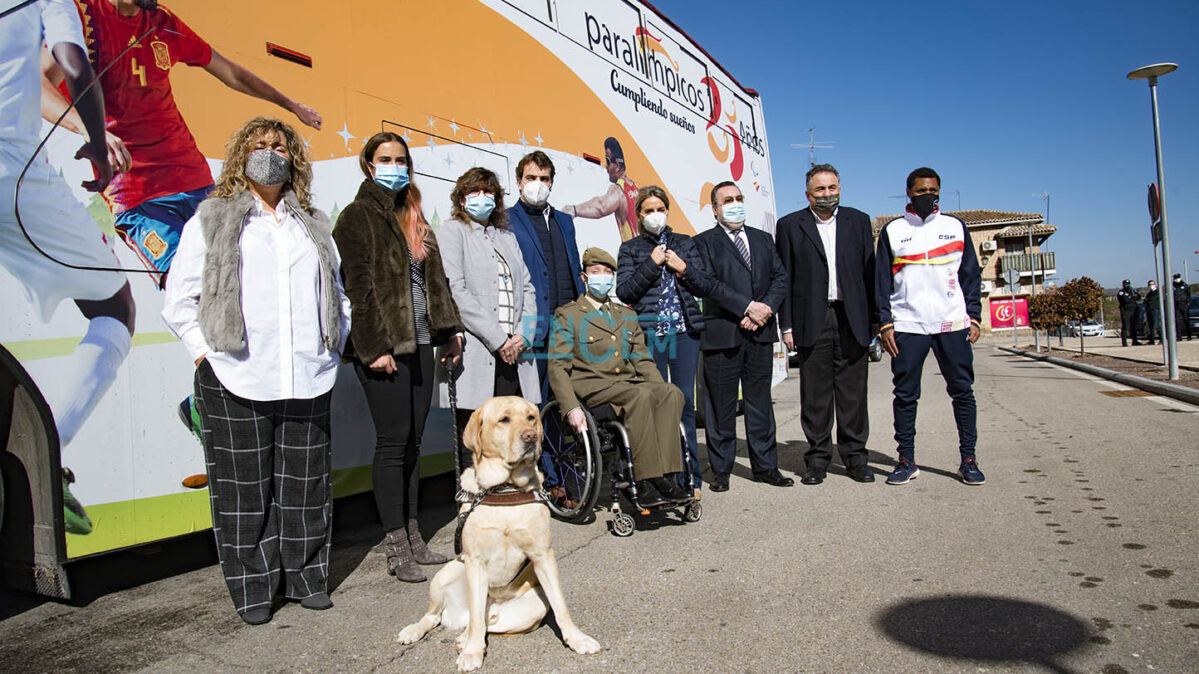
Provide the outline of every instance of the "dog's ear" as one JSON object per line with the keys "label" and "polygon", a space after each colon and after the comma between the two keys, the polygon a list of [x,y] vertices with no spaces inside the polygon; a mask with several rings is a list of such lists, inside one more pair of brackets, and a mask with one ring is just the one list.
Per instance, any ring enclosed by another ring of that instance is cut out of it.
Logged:
{"label": "dog's ear", "polygon": [[483,416],[483,407],[480,407],[472,413],[464,430],[462,438],[463,446],[473,454],[477,454],[477,448],[479,444],[482,420]]}

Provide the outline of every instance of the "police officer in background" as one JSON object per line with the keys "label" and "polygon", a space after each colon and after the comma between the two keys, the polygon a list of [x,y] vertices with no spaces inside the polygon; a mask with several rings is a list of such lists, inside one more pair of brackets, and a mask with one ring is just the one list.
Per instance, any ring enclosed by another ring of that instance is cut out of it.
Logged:
{"label": "police officer in background", "polygon": [[1192,340],[1192,331],[1189,319],[1189,308],[1191,292],[1189,287],[1179,274],[1175,273],[1173,277],[1174,304],[1177,340],[1181,340],[1183,331],[1185,330],[1188,342]]}
{"label": "police officer in background", "polygon": [[1161,338],[1164,342],[1164,334],[1161,325],[1161,314],[1159,305],[1160,299],[1160,294],[1155,280],[1150,279],[1147,284],[1148,289],[1143,303],[1147,326],[1148,345],[1155,345],[1155,339]]}
{"label": "police officer in background", "polygon": [[1130,280],[1124,279],[1122,288],[1117,294],[1121,319],[1121,336],[1122,346],[1128,346],[1128,340],[1130,336],[1134,346],[1140,345],[1136,338],[1136,313],[1141,300],[1140,294],[1131,286]]}

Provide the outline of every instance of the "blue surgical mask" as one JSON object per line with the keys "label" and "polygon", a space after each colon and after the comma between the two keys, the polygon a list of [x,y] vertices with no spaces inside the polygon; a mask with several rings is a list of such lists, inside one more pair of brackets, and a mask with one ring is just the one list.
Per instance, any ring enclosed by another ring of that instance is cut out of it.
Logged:
{"label": "blue surgical mask", "polygon": [[725,223],[737,224],[742,223],[746,220],[746,211],[744,203],[734,201],[722,205],[722,215]]}
{"label": "blue surgical mask", "polygon": [[493,197],[485,194],[476,194],[474,195],[468,195],[465,199],[465,210],[476,222],[486,222],[495,208],[495,201]]}
{"label": "blue surgical mask", "polygon": [[391,192],[397,192],[401,190],[409,184],[408,166],[396,164],[380,164],[375,166],[374,182],[382,188]]}
{"label": "blue surgical mask", "polygon": [[607,299],[611,291],[614,284],[614,275],[609,273],[607,274],[587,274],[587,288],[592,297],[602,301]]}

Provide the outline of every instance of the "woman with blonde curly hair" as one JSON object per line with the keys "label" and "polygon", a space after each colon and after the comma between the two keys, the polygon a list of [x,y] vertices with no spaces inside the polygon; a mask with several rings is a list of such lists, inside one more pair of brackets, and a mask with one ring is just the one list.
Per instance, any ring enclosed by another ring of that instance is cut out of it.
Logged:
{"label": "woman with blonde curly hair", "polygon": [[255,117],[234,133],[226,148],[226,159],[215,189],[184,227],[167,283],[163,317],[169,329],[181,339],[196,363],[195,402],[201,418],[214,530],[223,573],[237,613],[250,625],[270,621],[273,595],[282,576],[285,596],[315,611],[331,607],[327,585],[331,524],[329,441],[329,405],[341,351],[349,331],[350,308],[338,274],[340,261],[326,214],[310,206],[311,166],[303,141],[289,125],[277,120]]}
{"label": "woman with blonde curly hair", "polygon": [[389,574],[406,583],[427,580],[419,565],[442,564],[450,559],[429,549],[419,530],[418,502],[420,446],[434,388],[434,348],[444,344],[443,358],[456,362],[461,350],[461,320],[447,283],[436,238],[422,213],[419,189],[411,183],[411,157],[402,136],[383,131],[368,139],[359,157],[364,178],[354,200],[342,210],[333,234],[343,259],[344,282],[353,307],[353,326],[345,356],[353,362],[377,431],[372,465],[372,485],[378,512],[386,534],[384,546]]}

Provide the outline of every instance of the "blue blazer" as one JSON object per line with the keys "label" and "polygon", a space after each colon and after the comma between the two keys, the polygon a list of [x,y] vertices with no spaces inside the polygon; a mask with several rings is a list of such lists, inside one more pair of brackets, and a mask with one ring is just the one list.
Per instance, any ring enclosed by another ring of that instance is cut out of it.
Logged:
{"label": "blue blazer", "polygon": [[[552,271],[547,264],[546,254],[541,245],[540,239],[523,207],[519,202],[507,210],[511,231],[515,234],[525,264],[529,272],[536,294],[537,317],[533,340],[545,346],[550,322],[556,308],[548,305],[550,288],[549,275]],[[566,248],[575,288],[575,296],[583,295],[585,288],[579,275],[581,267],[573,220],[570,216],[553,208],[552,215],[560,229]]]}

